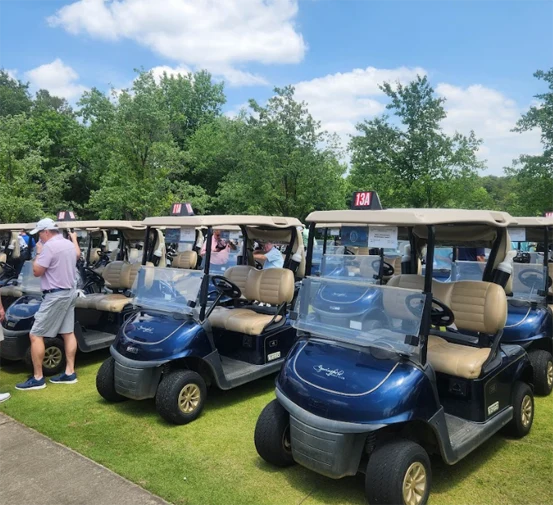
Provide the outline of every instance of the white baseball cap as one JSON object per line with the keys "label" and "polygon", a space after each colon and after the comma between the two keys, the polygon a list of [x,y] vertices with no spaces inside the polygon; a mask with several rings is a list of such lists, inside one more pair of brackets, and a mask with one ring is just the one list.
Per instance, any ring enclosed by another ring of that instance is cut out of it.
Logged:
{"label": "white baseball cap", "polygon": [[39,232],[39,231],[50,230],[58,230],[58,228],[55,222],[50,218],[46,218],[42,219],[37,223],[36,228],[31,231],[30,234],[35,234]]}

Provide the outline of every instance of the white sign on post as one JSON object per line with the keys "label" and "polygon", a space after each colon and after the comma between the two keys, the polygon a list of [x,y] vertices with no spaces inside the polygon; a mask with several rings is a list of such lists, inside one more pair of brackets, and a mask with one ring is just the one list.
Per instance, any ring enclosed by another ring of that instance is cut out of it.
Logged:
{"label": "white sign on post", "polygon": [[513,242],[525,242],[526,240],[526,229],[524,228],[508,228],[508,232],[511,240]]}
{"label": "white sign on post", "polygon": [[397,249],[398,245],[398,227],[390,226],[370,226],[369,231],[368,248],[376,248]]}
{"label": "white sign on post", "polygon": [[186,228],[182,227],[180,231],[180,238],[179,242],[194,242],[195,240],[196,233],[194,228]]}

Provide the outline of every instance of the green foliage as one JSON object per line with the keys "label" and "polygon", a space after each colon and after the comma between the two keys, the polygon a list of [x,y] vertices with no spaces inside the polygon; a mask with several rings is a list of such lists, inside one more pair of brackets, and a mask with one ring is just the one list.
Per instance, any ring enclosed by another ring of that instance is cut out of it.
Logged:
{"label": "green foliage", "polygon": [[[356,125],[359,135],[352,137],[350,144],[352,155],[352,168],[349,181],[351,187],[376,189],[387,206],[426,207],[454,206],[458,203],[457,194],[462,194],[468,186],[472,186],[478,172],[485,165],[476,159],[476,152],[481,142],[473,133],[467,136],[456,133],[450,137],[442,131],[440,123],[446,116],[442,98],[436,98],[426,77],[419,77],[407,85],[398,84],[394,87],[388,83],[382,84],[381,89],[391,99],[386,108],[394,112],[394,119],[386,115]],[[485,200],[484,195],[474,195],[474,202]]]}
{"label": "green foliage", "polygon": [[320,129],[320,125],[308,112],[304,103],[294,100],[294,87],[275,88],[275,94],[264,107],[250,99],[251,114],[243,114],[233,120],[223,119],[200,129],[191,141],[190,150],[196,173],[203,178],[210,191],[217,191],[217,209],[221,212],[296,216],[303,220],[313,209],[343,208],[345,201],[345,182],[342,176],[345,172],[345,166],[339,162],[339,151],[336,146],[336,140]]}
{"label": "green foliage", "polygon": [[0,117],[4,117],[10,115],[15,115],[29,112],[32,102],[28,90],[28,83],[24,83],[18,80],[11,78],[6,71],[0,69]]}
{"label": "green foliage", "polygon": [[539,128],[541,132],[541,139],[544,150],[542,155],[522,155],[519,159],[514,161],[513,166],[505,170],[508,175],[515,177],[518,185],[516,209],[523,215],[543,215],[544,211],[553,210],[553,68],[546,72],[539,70],[533,75],[538,79],[544,81],[548,86],[548,91],[534,96],[540,104],[530,108],[519,120],[514,131],[523,132]]}

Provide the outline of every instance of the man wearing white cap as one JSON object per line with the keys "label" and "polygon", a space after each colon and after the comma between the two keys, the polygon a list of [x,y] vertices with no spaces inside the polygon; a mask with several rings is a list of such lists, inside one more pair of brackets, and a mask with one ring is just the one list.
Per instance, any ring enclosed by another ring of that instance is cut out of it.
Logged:
{"label": "man wearing white cap", "polygon": [[39,234],[39,241],[36,245],[36,255],[33,265],[33,274],[41,279],[41,286],[43,297],[39,311],[35,314],[35,321],[30,333],[31,347],[31,352],[34,374],[26,382],[15,385],[17,390],[29,390],[42,389],[46,387],[42,371],[42,365],[45,353],[44,338],[55,338],[59,333],[63,336],[66,359],[66,372],[49,380],[54,383],[72,384],[78,382],[74,367],[77,342],[74,333],[74,311],[77,294],[75,289],[76,263],[81,254],[75,233],[70,234],[71,240],[65,239],[60,233],[53,219],[46,218],[39,221],[36,228],[32,231],[30,235]]}

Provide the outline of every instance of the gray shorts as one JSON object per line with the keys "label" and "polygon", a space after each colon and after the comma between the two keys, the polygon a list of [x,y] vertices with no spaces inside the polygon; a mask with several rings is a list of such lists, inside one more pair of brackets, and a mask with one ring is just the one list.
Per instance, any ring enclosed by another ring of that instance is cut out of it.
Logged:
{"label": "gray shorts", "polygon": [[64,291],[60,291],[44,295],[39,309],[35,316],[35,321],[30,333],[35,336],[52,338],[60,334],[72,333],[74,331],[75,315],[74,317],[77,294],[75,289]]}

